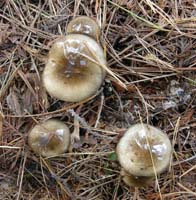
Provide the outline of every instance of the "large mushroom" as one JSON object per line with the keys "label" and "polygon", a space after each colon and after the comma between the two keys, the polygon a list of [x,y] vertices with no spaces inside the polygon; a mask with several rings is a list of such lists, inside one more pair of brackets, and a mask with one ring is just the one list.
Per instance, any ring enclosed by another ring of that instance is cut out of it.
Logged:
{"label": "large mushroom", "polygon": [[95,94],[101,85],[103,81],[105,76],[105,72],[104,68],[106,65],[106,61],[104,53],[102,47],[92,38],[86,35],[78,34],[70,34],[57,40],[53,45],[49,53],[48,59],[47,63],[43,72],[43,82],[46,89],[49,94],[54,97],[60,100],[71,102],[78,102],[87,98]]}
{"label": "large mushroom", "polygon": [[71,20],[67,26],[66,32],[68,33],[66,34],[75,33],[85,34],[89,36],[90,36],[96,40],[98,40],[98,39],[100,35],[100,29],[98,25],[94,19],[90,17],[84,16],[80,16]]}
{"label": "large mushroom", "polygon": [[141,123],[142,124],[136,124],[132,126],[126,131],[124,135],[120,140],[117,146],[116,150],[119,162],[122,167],[122,172],[124,181],[129,185],[138,186],[142,186],[148,184],[152,178],[165,171],[169,165],[171,158],[172,149],[170,141],[167,135],[161,131],[161,130],[150,125]]}
{"label": "large mushroom", "polygon": [[50,119],[46,121],[45,121],[34,126],[30,132],[28,136],[28,143],[32,150],[36,153],[45,157],[55,156],[63,153],[68,150],[70,143],[70,132],[68,127],[62,122],[58,120],[54,119]]}

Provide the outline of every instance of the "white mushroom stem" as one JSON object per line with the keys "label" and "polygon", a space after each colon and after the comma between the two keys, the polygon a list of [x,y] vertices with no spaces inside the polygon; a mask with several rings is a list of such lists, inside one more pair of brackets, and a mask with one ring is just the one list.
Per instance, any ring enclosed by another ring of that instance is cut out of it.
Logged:
{"label": "white mushroom stem", "polygon": [[149,185],[152,181],[155,178],[153,177],[140,177],[134,176],[128,173],[122,168],[120,173],[124,182],[129,186],[139,187],[143,187]]}

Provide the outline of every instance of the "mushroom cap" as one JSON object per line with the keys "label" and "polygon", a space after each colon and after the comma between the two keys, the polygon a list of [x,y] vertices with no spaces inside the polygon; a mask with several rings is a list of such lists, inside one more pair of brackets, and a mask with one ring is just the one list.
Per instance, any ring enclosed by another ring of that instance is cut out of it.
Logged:
{"label": "mushroom cap", "polygon": [[85,99],[91,96],[96,93],[103,81],[105,76],[105,70],[100,66],[106,65],[106,61],[103,50],[99,44],[93,39],[85,35],[79,34],[71,34],[61,38],[54,43],[50,51],[47,63],[43,72],[43,82],[46,89],[48,93],[52,96],[64,101],[73,102],[77,102]]}
{"label": "mushroom cap", "polygon": [[28,143],[34,152],[43,156],[46,157],[58,155],[68,150],[70,142],[70,132],[68,127],[62,122],[58,120],[54,119],[50,119],[42,123],[35,125],[31,130],[28,137]]}
{"label": "mushroom cap", "polygon": [[116,149],[119,162],[124,170],[134,176],[155,176],[155,169],[157,174],[159,174],[165,170],[169,165],[171,157],[172,149],[170,141],[167,135],[157,128],[146,124],[135,124],[128,129],[120,140],[118,144]]}
{"label": "mushroom cap", "polygon": [[71,20],[67,26],[67,34],[74,33],[78,33],[85,34],[92,37],[97,41],[100,35],[100,29],[97,23],[93,18],[85,16],[80,16]]}

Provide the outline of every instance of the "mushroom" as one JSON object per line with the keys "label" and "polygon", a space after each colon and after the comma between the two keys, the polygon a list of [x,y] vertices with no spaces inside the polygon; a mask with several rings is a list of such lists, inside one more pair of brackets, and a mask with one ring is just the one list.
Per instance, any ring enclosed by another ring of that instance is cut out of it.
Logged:
{"label": "mushroom", "polygon": [[87,98],[95,94],[101,85],[104,79],[105,75],[105,70],[103,66],[106,66],[106,61],[105,56],[103,50],[99,44],[95,40],[88,36],[80,34],[70,34],[59,39],[54,43],[50,51],[47,63],[43,72],[43,82],[45,87],[47,91],[51,96],[55,97],[60,100],[71,102],[78,102]]}
{"label": "mushroom", "polygon": [[151,182],[152,178],[161,173],[165,171],[169,165],[171,158],[172,149],[170,141],[167,135],[157,128],[150,125],[141,123],[142,124],[136,124],[132,126],[126,131],[124,135],[120,140],[118,144],[116,149],[117,155],[119,162],[122,167],[122,172],[121,172],[124,177],[124,181],[129,185],[138,186],[143,186]]}
{"label": "mushroom", "polygon": [[92,37],[97,41],[100,35],[100,29],[98,25],[94,19],[90,17],[84,16],[79,16],[72,20],[71,20],[67,26],[67,31],[66,29],[67,34],[74,33],[75,33],[85,34]]}
{"label": "mushroom", "polygon": [[48,157],[58,155],[68,150],[70,143],[70,132],[68,127],[62,122],[58,120],[54,119],[50,119],[34,126],[30,132],[28,138],[28,143],[34,152],[45,157]]}

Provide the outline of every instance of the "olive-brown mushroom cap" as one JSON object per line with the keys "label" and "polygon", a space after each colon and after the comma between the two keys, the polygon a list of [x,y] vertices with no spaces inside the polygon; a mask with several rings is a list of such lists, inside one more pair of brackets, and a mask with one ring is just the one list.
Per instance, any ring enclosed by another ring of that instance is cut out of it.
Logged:
{"label": "olive-brown mushroom cap", "polygon": [[172,149],[170,141],[167,135],[160,130],[152,126],[145,124],[137,124],[130,127],[126,132],[119,142],[116,149],[119,162],[124,170],[134,176],[155,176],[155,169],[157,174],[159,174],[165,170],[168,166],[170,162]]}
{"label": "olive-brown mushroom cap", "polygon": [[46,121],[36,125],[33,127],[28,136],[28,143],[32,150],[36,153],[45,157],[53,156],[61,154],[68,150],[70,142],[70,132],[68,127],[62,122],[58,120],[54,119],[50,119]]}
{"label": "olive-brown mushroom cap", "polygon": [[100,29],[97,23],[93,18],[85,16],[80,16],[71,20],[67,26],[67,31],[66,29],[67,34],[74,33],[86,34],[87,35],[93,37],[97,41],[100,36]]}
{"label": "olive-brown mushroom cap", "polygon": [[43,72],[43,82],[46,89],[48,93],[52,96],[64,101],[73,102],[77,102],[85,99],[91,96],[96,93],[103,81],[105,76],[105,71],[102,66],[106,66],[106,61],[103,50],[99,44],[93,39],[85,35],[79,34],[71,34],[61,38],[54,43],[49,53],[48,59],[47,63]]}

